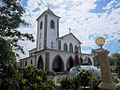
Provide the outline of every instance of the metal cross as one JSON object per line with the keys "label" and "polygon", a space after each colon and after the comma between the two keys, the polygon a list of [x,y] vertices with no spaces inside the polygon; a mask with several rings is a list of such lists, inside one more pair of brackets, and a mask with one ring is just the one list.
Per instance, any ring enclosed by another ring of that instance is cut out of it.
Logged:
{"label": "metal cross", "polygon": [[69,26],[69,33],[71,33],[71,28]]}
{"label": "metal cross", "polygon": [[51,45],[52,50],[54,48],[53,44],[54,45],[53,41],[52,40]]}

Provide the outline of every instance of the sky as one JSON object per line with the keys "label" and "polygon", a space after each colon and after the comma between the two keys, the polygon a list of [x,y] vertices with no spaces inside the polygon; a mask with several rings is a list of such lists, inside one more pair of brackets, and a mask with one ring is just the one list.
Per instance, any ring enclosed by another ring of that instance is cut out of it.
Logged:
{"label": "sky", "polygon": [[[69,33],[69,27],[73,30],[71,31],[82,43],[82,53],[88,53],[90,54],[92,49],[96,49],[99,48],[95,43],[95,39],[100,36],[104,37],[106,42],[105,43],[103,47],[103,48],[107,49],[110,53],[110,54],[115,53],[120,53],[120,42],[118,42],[120,39],[120,0],[20,0],[19,2],[25,10],[26,12],[23,16],[22,18],[25,19],[26,22],[30,23],[30,27],[26,27],[20,26],[22,27],[18,28],[21,32],[26,33],[26,32],[32,34],[33,34],[35,40],[36,40],[37,30],[37,24],[36,19],[49,7],[56,15],[61,17],[59,22],[59,36],[62,36]],[[27,41],[21,42],[20,40],[19,44],[22,45],[25,52],[25,54],[20,54],[20,59],[28,56],[28,51],[36,47],[36,41],[34,42]]]}

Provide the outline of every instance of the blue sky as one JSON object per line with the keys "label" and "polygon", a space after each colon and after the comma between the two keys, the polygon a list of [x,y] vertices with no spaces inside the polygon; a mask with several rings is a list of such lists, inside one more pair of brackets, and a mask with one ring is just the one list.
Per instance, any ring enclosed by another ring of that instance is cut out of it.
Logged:
{"label": "blue sky", "polygon": [[[26,11],[27,12],[23,15],[23,19],[27,20],[25,21],[31,24],[31,26],[29,27],[21,27],[18,29],[22,31],[20,32],[25,32],[32,33],[35,39],[36,39],[37,24],[36,20],[39,15],[44,11],[47,9],[47,3],[49,3],[49,8],[57,15],[61,17],[60,22],[60,36],[62,36],[69,33],[69,29],[67,28],[71,27],[72,31],[73,34],[83,43],[82,46],[82,52],[85,53],[91,53],[91,49],[95,49],[99,47],[95,44],[95,39],[100,36],[104,37],[106,41],[104,48],[110,51],[110,54],[117,52],[119,52],[120,54],[120,43],[118,43],[118,40],[120,40],[120,0],[20,0],[21,5],[23,6]],[[24,42],[19,42],[24,48],[26,54],[24,55],[20,54],[20,58],[23,58],[28,56],[28,50],[30,50],[36,46],[36,42],[32,43],[28,41]]]}

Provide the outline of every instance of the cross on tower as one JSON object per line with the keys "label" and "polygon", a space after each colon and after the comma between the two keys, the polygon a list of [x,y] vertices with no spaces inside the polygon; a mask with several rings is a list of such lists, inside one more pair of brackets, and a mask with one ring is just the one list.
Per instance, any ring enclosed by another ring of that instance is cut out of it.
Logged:
{"label": "cross on tower", "polygon": [[52,50],[54,48],[53,44],[54,45],[53,41],[52,40],[51,45]]}
{"label": "cross on tower", "polygon": [[69,33],[71,33],[71,28],[69,26]]}

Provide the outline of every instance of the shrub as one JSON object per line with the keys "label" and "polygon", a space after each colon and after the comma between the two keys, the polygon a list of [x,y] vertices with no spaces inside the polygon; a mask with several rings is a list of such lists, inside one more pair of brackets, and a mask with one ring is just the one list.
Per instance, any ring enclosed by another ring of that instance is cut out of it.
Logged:
{"label": "shrub", "polygon": [[51,79],[48,79],[47,74],[47,72],[41,69],[36,69],[36,67],[31,65],[30,66],[26,66],[23,71],[22,74],[21,78],[22,76],[20,87],[21,90],[27,89],[32,90],[40,90],[41,89],[46,90],[48,88],[53,88],[51,87],[55,84],[54,83]]}
{"label": "shrub", "polygon": [[61,90],[62,89],[69,89],[69,90],[73,88],[73,80],[71,78],[67,77],[64,77],[60,78],[58,82],[60,83]]}
{"label": "shrub", "polygon": [[17,90],[18,86],[19,88],[18,81],[19,79],[20,81],[20,77],[18,73],[13,64],[9,63],[7,64],[5,64],[4,67],[2,67],[3,65],[0,66],[0,89],[3,90]]}
{"label": "shrub", "polygon": [[89,86],[89,83],[92,78],[92,72],[91,72],[88,70],[86,70],[82,69],[81,71],[77,73],[76,77],[78,80],[81,86],[84,86],[84,88],[87,86]]}
{"label": "shrub", "polygon": [[89,90],[100,90],[98,87],[99,83],[100,85],[101,79],[98,79],[92,78],[89,83]]}

